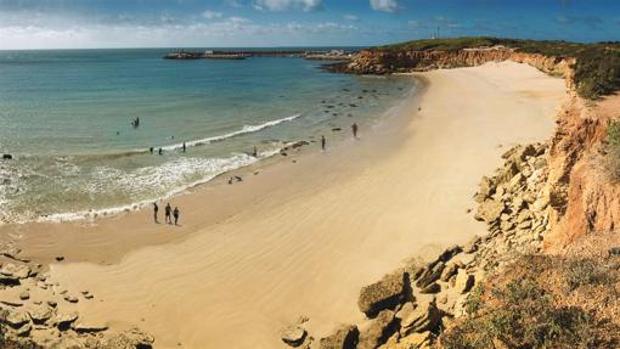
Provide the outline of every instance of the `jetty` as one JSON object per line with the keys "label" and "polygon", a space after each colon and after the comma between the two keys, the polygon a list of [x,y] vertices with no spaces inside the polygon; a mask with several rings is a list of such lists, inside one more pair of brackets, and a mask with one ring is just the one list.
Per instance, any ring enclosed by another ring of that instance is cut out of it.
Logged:
{"label": "jetty", "polygon": [[218,50],[192,51],[179,50],[170,52],[163,57],[164,59],[177,60],[217,59],[226,60],[241,60],[252,57],[291,57],[302,58],[312,60],[328,60],[339,61],[350,60],[357,51],[348,50],[279,50],[275,49],[269,50]]}

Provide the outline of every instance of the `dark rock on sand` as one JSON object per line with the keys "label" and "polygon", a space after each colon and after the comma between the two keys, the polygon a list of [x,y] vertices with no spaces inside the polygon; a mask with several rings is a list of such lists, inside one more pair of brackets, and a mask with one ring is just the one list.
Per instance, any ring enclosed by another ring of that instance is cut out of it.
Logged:
{"label": "dark rock on sand", "polygon": [[343,325],[336,329],[334,333],[328,336],[321,339],[319,343],[319,349],[355,349],[357,345],[359,336],[359,332],[358,328],[354,325]]}
{"label": "dark rock on sand", "polygon": [[398,329],[398,322],[395,317],[394,312],[390,310],[383,310],[371,322],[366,328],[360,331],[359,340],[357,347],[357,349],[375,349],[387,341]]}
{"label": "dark rock on sand", "polygon": [[301,327],[297,325],[290,325],[283,328],[280,333],[282,341],[290,346],[297,347],[303,344],[307,334],[306,330]]}
{"label": "dark rock on sand", "polygon": [[406,294],[406,286],[408,283],[409,277],[407,273],[400,271],[385,276],[379,281],[362,288],[358,300],[358,305],[361,311],[371,318],[377,315],[381,310],[394,308],[402,302]]}

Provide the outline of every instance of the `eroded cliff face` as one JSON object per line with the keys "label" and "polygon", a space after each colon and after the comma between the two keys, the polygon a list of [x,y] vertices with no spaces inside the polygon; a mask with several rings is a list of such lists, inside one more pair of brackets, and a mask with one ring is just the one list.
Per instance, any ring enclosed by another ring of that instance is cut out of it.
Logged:
{"label": "eroded cliff face", "polygon": [[362,51],[350,62],[341,64],[333,70],[358,74],[382,74],[424,71],[435,69],[465,67],[509,60],[530,65],[548,74],[565,78],[569,98],[559,111],[556,131],[550,142],[549,163],[549,174],[547,183],[543,190],[550,219],[550,232],[545,239],[545,249],[560,249],[581,236],[591,233],[613,231],[620,223],[620,184],[613,182],[606,173],[605,164],[605,140],[609,121],[620,116],[620,95],[607,97],[600,101],[586,101],[577,95],[574,80],[574,57],[551,57],[538,54],[530,54],[503,47],[450,51]]}
{"label": "eroded cliff face", "polygon": [[554,250],[563,248],[581,236],[592,233],[614,231],[620,222],[620,184],[611,179],[606,168],[605,144],[608,122],[616,116],[618,106],[620,106],[620,96],[610,96],[596,103],[583,100],[574,94],[560,112],[557,122],[558,126],[552,139],[549,160],[549,177],[545,191],[548,196],[550,205],[551,231],[545,242],[546,248]]}

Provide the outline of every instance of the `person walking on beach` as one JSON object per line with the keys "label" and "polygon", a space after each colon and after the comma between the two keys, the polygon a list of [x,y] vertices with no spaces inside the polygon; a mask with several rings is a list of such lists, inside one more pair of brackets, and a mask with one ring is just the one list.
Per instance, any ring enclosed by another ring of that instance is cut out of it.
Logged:
{"label": "person walking on beach", "polygon": [[186,143],[184,142],[183,141],[182,148],[183,153],[187,152],[186,151]]}
{"label": "person walking on beach", "polygon": [[170,203],[166,203],[168,204],[165,207],[165,222],[169,224],[172,224],[171,215],[172,207],[171,209]]}
{"label": "person walking on beach", "polygon": [[326,148],[326,140],[323,134],[321,137],[321,147],[324,152]]}
{"label": "person walking on beach", "polygon": [[180,213],[179,209],[177,208],[179,207],[175,207],[173,213],[174,220],[174,224],[175,226],[177,225]]}
{"label": "person walking on beach", "polygon": [[159,223],[158,220],[158,212],[159,208],[156,202],[153,203],[154,220],[155,223]]}
{"label": "person walking on beach", "polygon": [[357,138],[358,129],[358,125],[356,123],[352,123],[354,124],[350,127],[352,127],[352,131],[354,138]]}

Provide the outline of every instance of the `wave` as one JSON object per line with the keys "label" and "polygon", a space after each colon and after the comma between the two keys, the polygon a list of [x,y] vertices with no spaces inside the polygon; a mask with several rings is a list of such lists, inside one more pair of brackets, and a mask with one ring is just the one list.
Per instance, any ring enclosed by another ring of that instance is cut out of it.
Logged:
{"label": "wave", "polygon": [[[199,146],[221,141],[245,134],[257,132],[264,129],[275,126],[282,123],[294,120],[300,117],[303,114],[296,114],[279,119],[268,121],[264,123],[256,125],[244,125],[241,129],[229,133],[196,140],[185,142],[186,147],[192,147]],[[178,143],[161,147],[164,150],[173,150],[182,149],[184,143]]]}
{"label": "wave", "polygon": [[[170,171],[177,173],[182,173],[184,169],[206,173],[204,177],[190,183],[175,187],[171,189],[162,195],[119,206],[112,207],[51,214],[40,216],[33,220],[37,222],[54,222],[58,223],[65,222],[85,220],[92,220],[97,218],[114,216],[120,214],[138,210],[146,207],[154,202],[165,200],[185,192],[190,189],[206,183],[225,173],[248,166],[264,159],[270,158],[278,154],[285,148],[290,146],[296,142],[288,142],[277,148],[259,153],[257,158],[246,154],[235,154],[228,158],[192,159],[200,163],[195,162],[187,163],[181,166],[177,161],[173,161],[158,167],[158,171],[152,176],[157,177],[163,173]],[[143,177],[143,181],[133,181],[130,177],[129,182],[139,186],[144,184],[144,180],[149,181]],[[26,223],[34,219],[23,219],[15,223]]]}

